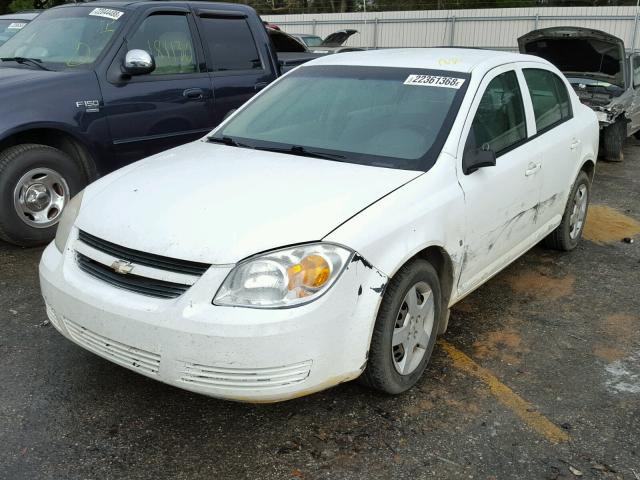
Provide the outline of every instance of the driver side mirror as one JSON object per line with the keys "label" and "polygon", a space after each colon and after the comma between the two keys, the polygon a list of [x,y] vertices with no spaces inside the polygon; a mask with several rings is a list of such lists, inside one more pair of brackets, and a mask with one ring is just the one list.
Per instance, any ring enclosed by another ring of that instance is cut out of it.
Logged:
{"label": "driver side mirror", "polygon": [[156,67],[155,61],[152,55],[145,50],[137,49],[127,51],[125,58],[123,68],[124,73],[132,76],[139,75],[148,74],[154,71]]}
{"label": "driver side mirror", "polygon": [[495,166],[496,164],[496,153],[486,143],[480,148],[465,150],[462,161],[463,172],[466,176],[481,168]]}

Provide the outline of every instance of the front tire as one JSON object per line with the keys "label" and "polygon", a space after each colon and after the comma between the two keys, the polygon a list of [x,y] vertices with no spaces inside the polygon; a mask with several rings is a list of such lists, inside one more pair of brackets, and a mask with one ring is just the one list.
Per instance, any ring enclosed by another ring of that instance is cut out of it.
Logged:
{"label": "front tire", "polygon": [[623,161],[623,146],[626,135],[627,126],[625,120],[619,119],[614,123],[603,129],[603,148],[604,158],[608,161],[615,162],[619,162]]}
{"label": "front tire", "polygon": [[36,144],[24,144],[11,147],[0,153],[0,238],[15,245],[28,247],[47,243],[54,238],[60,216],[69,199],[83,188],[86,182],[82,171],[75,161],[62,151],[48,146]]}
{"label": "front tire", "polygon": [[576,248],[582,236],[587,215],[590,196],[591,183],[587,174],[581,170],[571,190],[563,215],[560,225],[550,234],[544,240],[545,245],[550,248],[563,251],[570,251]]}
{"label": "front tire", "polygon": [[442,311],[442,300],[440,283],[436,271],[430,263],[421,259],[416,259],[402,267],[390,281],[380,307],[374,328],[369,353],[368,363],[359,381],[372,388],[390,394],[399,394],[411,388],[421,377],[432,353],[438,332]]}

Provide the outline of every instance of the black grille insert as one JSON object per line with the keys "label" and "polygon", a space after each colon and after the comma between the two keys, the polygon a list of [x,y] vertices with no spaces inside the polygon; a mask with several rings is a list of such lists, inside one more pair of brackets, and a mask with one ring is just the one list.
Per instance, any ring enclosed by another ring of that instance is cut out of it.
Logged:
{"label": "black grille insert", "polygon": [[79,231],[79,238],[82,242],[100,251],[113,256],[120,260],[124,260],[141,265],[178,273],[200,276],[203,275],[210,266],[209,264],[183,260],[152,254],[120,246],[94,236],[84,231]]}
{"label": "black grille insert", "polygon": [[93,260],[77,252],[77,261],[81,270],[114,286],[141,294],[154,297],[161,298],[170,299],[178,297],[191,287],[186,285],[143,277],[133,274],[120,274],[111,269],[107,266]]}

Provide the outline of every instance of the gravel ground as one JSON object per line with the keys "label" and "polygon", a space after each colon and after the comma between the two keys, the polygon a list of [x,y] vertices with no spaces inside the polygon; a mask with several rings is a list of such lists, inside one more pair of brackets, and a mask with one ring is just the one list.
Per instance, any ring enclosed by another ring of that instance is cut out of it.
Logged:
{"label": "gravel ground", "polygon": [[[640,479],[640,234],[640,147],[640,143],[628,141],[624,163],[599,163],[585,239],[577,250],[567,255],[537,247],[454,308],[448,332],[436,350],[423,380],[407,394],[396,397],[382,396],[351,383],[311,396],[279,404],[251,405],[220,401],[167,386],[110,363],[68,342],[47,323],[38,285],[37,266],[42,249],[21,249],[0,243],[0,385],[0,479],[174,479],[249,478],[254,479],[521,478],[525,479],[598,478]],[[636,243],[624,243],[622,238],[635,235]]]}

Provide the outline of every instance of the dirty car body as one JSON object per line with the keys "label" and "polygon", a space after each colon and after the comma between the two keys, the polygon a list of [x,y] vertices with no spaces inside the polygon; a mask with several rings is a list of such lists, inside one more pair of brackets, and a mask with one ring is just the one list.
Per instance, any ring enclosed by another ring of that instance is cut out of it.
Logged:
{"label": "dirty car body", "polygon": [[578,27],[552,27],[532,31],[518,39],[520,52],[540,56],[557,66],[567,78],[583,104],[587,105],[595,111],[603,134],[613,134],[625,137],[635,134],[640,128],[640,56],[626,53],[623,40],[603,31]]}
{"label": "dirty car body", "polygon": [[[592,173],[598,144],[596,115],[581,103],[556,68],[540,58],[507,53],[451,49],[413,49],[348,53],[323,57],[293,70],[245,104],[206,138],[132,164],[93,183],[72,201],[61,222],[56,239],[44,252],[40,265],[41,286],[50,320],[59,332],[82,347],[131,370],[178,387],[216,397],[242,401],[279,401],[313,392],[356,378],[372,367],[372,345],[382,308],[395,294],[395,281],[417,260],[435,265],[441,311],[432,317],[431,329],[421,333],[431,345],[446,325],[448,307],[467,295],[558,227],[575,180],[582,170]],[[565,86],[564,115],[553,122],[535,117],[527,81],[533,75],[555,78]],[[514,107],[520,116],[515,125],[504,124],[515,115],[501,113]],[[451,59],[449,69],[441,70],[442,58]]]}

